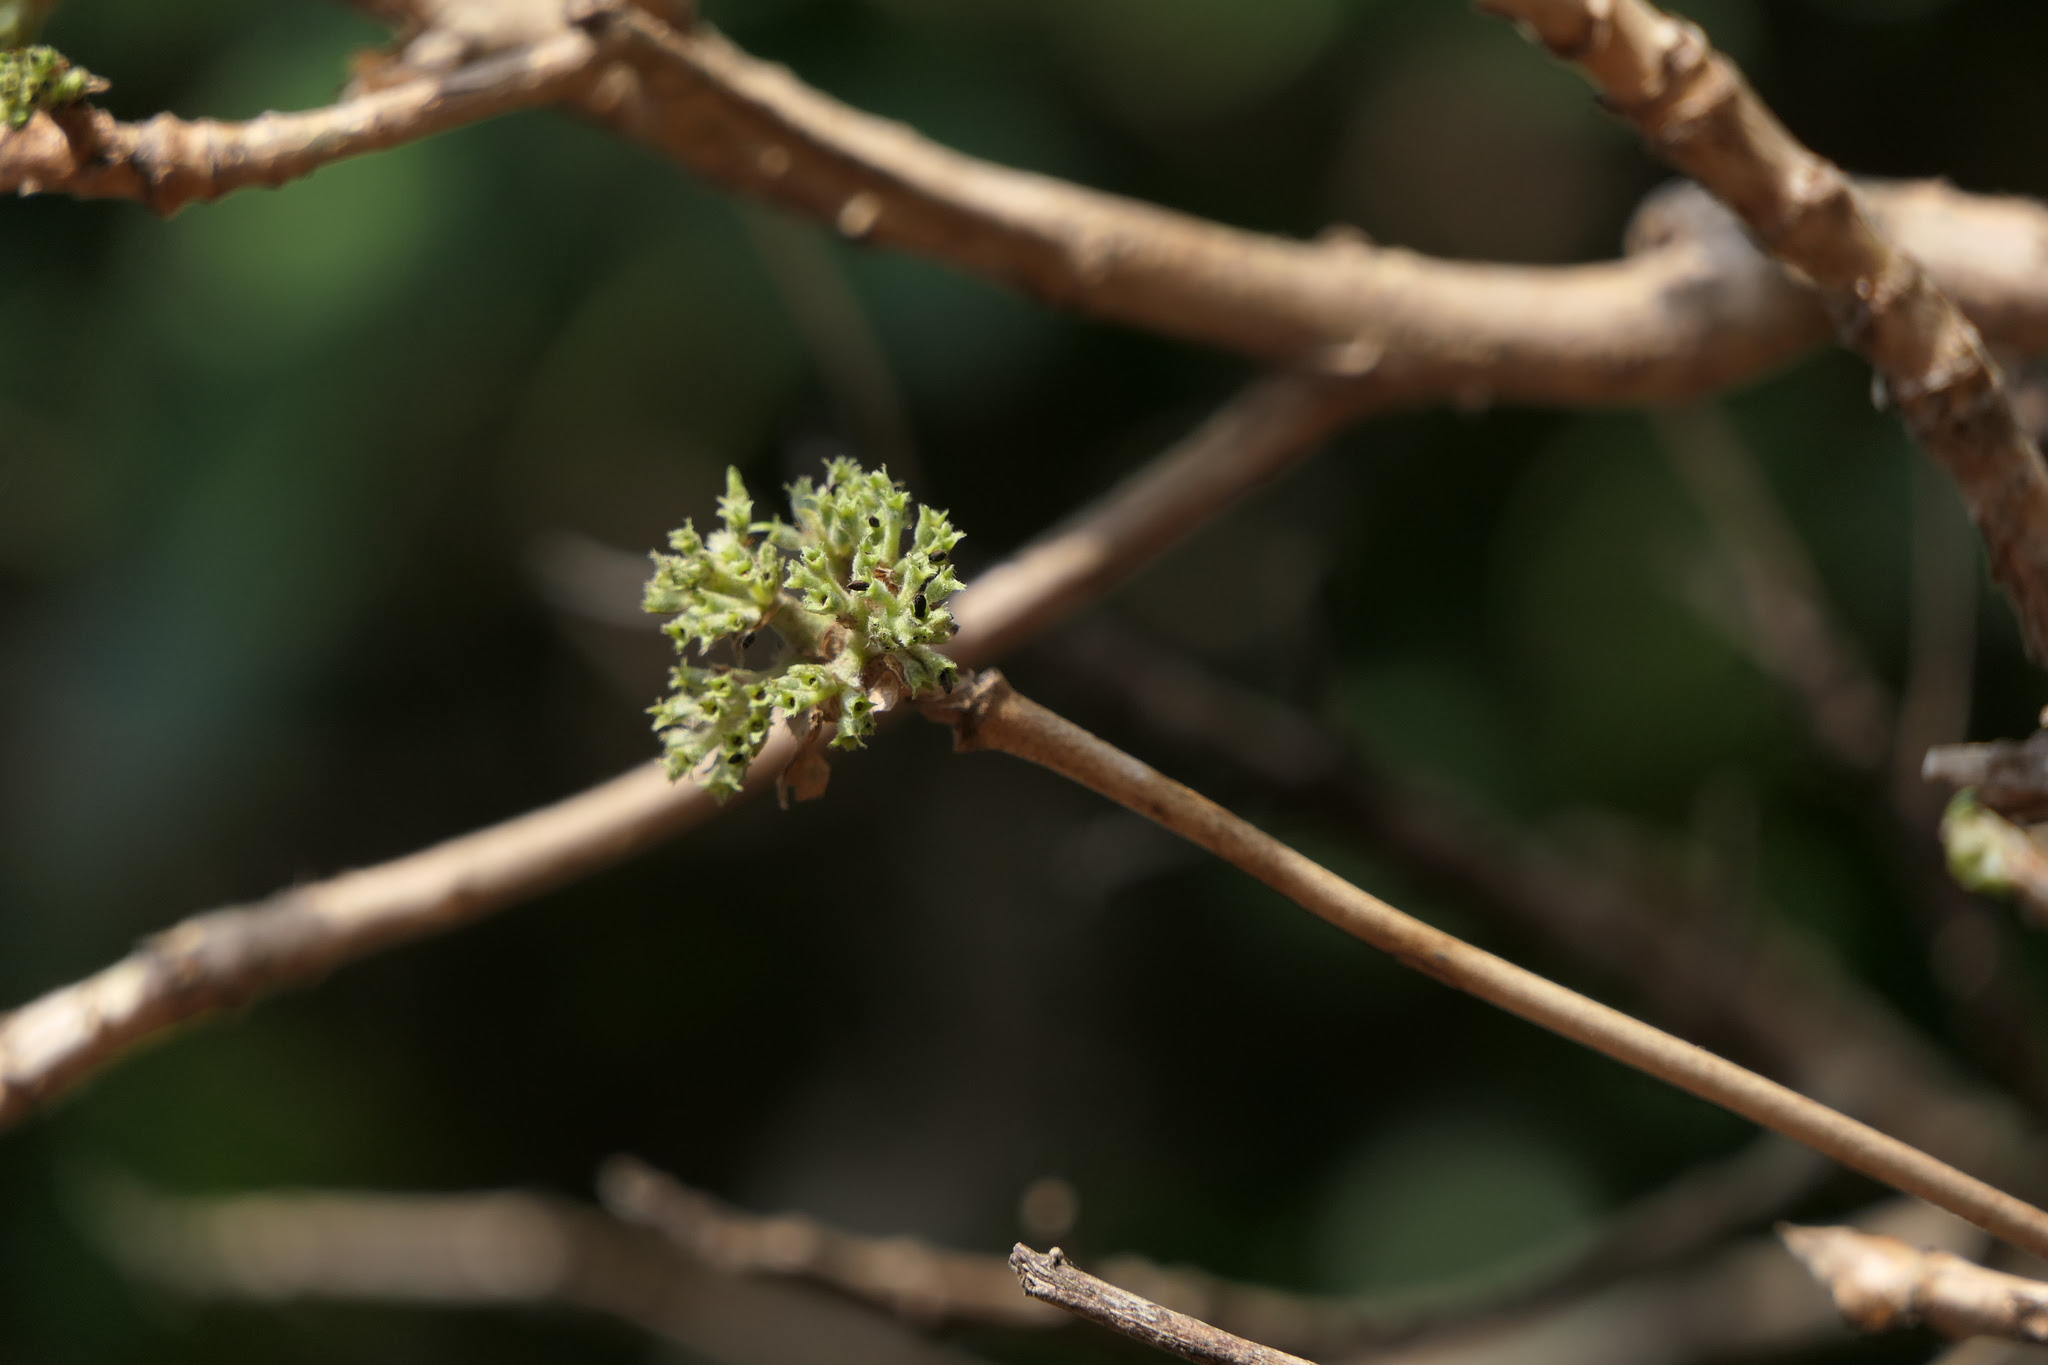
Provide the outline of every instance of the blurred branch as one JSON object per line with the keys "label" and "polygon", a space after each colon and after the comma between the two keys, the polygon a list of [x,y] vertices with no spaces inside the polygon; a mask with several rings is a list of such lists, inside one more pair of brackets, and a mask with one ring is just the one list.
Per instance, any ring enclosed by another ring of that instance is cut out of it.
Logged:
{"label": "blurred branch", "polygon": [[1850,1168],[1944,1208],[2024,1249],[2048,1255],[2048,1214],[1922,1151],[1775,1082],[1409,917],[1191,790],[1017,693],[993,670],[946,697],[927,698],[920,705],[929,718],[951,726],[959,752],[995,750],[1044,766],[1162,825],[1246,872],[1326,921],[1413,969],[1813,1148]]}
{"label": "blurred branch", "polygon": [[[709,819],[719,809],[695,783],[670,784],[654,762],[560,802],[380,865],[289,888],[259,902],[195,916],[145,941],[133,954],[93,975],[0,1017],[0,1126],[13,1123],[140,1045],[190,1021],[320,977],[347,962],[411,939],[450,930],[640,853]],[[961,629],[949,651],[964,664],[974,665],[1002,653],[1099,596],[1217,512],[1303,458],[1347,411],[1340,388],[1325,381],[1279,376],[1254,383],[1188,436],[1056,529],[985,574],[951,605]],[[768,788],[796,751],[788,731],[780,728],[754,769],[749,793]]]}
{"label": "blurred branch", "polygon": [[[1803,1147],[1769,1136],[1729,1160],[1700,1168],[1622,1211],[1593,1245],[1561,1272],[1538,1273],[1524,1282],[1426,1306],[1395,1306],[1352,1296],[1307,1294],[1235,1281],[1185,1266],[1166,1267],[1130,1253],[1105,1258],[1100,1269],[1109,1282],[1170,1308],[1275,1347],[1317,1356],[1341,1354],[1449,1333],[1477,1319],[1500,1317],[1532,1303],[1579,1293],[1625,1273],[1696,1250],[1739,1225],[1777,1212],[1792,1187],[1803,1190],[1826,1163]],[[796,1278],[831,1287],[923,1326],[954,1322],[1013,1328],[1044,1328],[1065,1319],[1018,1294],[1012,1271],[1002,1257],[940,1248],[910,1237],[866,1237],[832,1227],[802,1214],[755,1215],[731,1207],[632,1158],[615,1158],[599,1179],[602,1200],[614,1217],[656,1230],[695,1258],[720,1270]]]}
{"label": "blurred branch", "polygon": [[1843,763],[1862,772],[1876,772],[1890,752],[1892,701],[1828,606],[1817,571],[1757,465],[1724,411],[1710,405],[1686,410],[1654,410],[1651,418],[1671,463],[1705,517],[1734,601],[1726,609],[1735,644],[1800,701],[1814,736]]}
{"label": "blurred branch", "polygon": [[[1581,1300],[1394,1352],[1376,1352],[1353,1358],[1361,1365],[1693,1365],[1699,1362],[1779,1357],[1841,1340],[1843,1327],[1824,1294],[1775,1237],[1758,1237],[1731,1244],[1680,1270],[1627,1281]],[[1857,1223],[1966,1255],[1981,1255],[1988,1243],[1973,1229],[1915,1200],[1895,1200],[1868,1211]]]}
{"label": "blurred branch", "polygon": [[1155,1347],[1207,1365],[1309,1365],[1303,1360],[1221,1330],[1192,1317],[1169,1310],[1079,1270],[1058,1247],[1042,1255],[1019,1242],[1008,1260],[1026,1294]]}
{"label": "blurred branch", "polygon": [[2001,740],[1982,743],[1963,743],[1937,746],[1926,753],[1922,766],[1922,777],[1955,788],[1971,787],[1982,804],[2018,821],[2048,820],[2048,728],[2043,728],[2024,741]]}
{"label": "blurred branch", "polygon": [[757,1215],[738,1210],[631,1157],[607,1161],[599,1182],[601,1202],[617,1219],[655,1232],[705,1265],[734,1274],[765,1274],[820,1283],[925,1327],[956,1321],[1007,1327],[1042,1327],[1065,1320],[1060,1314],[1019,1295],[1014,1277],[1001,1257],[947,1249],[907,1236],[876,1238],[846,1232],[799,1213]]}
{"label": "blurred branch", "polygon": [[20,130],[0,130],[0,192],[134,199],[166,215],[195,200],[211,200],[240,188],[278,186],[335,161],[393,147],[511,111],[555,104],[592,78],[606,48],[600,23],[588,32],[572,27],[444,73],[423,74],[324,108],[292,113],[268,113],[247,122],[187,121],[163,113],[141,124],[122,123],[103,111],[82,104],[38,113]]}
{"label": "blurred branch", "polygon": [[305,1299],[444,1306],[525,1306],[551,1303],[607,1314],[725,1365],[973,1365],[973,1358],[863,1309],[800,1287],[750,1280],[696,1264],[659,1238],[570,1201],[513,1192],[436,1196],[296,1193],[182,1200],[119,1187],[98,1199],[95,1231],[112,1256],[131,1276],[192,1297],[276,1303]]}
{"label": "blurred branch", "polygon": [[1695,25],[1669,17],[1641,0],[1482,0],[1483,7],[1517,20],[1556,55],[1579,66],[1599,87],[1609,107],[1633,121],[1648,145],[1728,204],[1772,255],[1801,274],[1828,304],[1843,342],[1873,364],[1887,399],[1898,407],[1907,427],[1957,484],[1987,544],[1994,577],[2012,598],[2029,652],[2048,666],[2048,469],[2004,392],[2000,374],[1972,323],[1915,259],[1892,244],[1841,170],[1801,145]]}
{"label": "blurred branch", "polygon": [[1866,1332],[1881,1332],[1924,1324],[1950,1338],[1989,1336],[2039,1343],[2048,1342],[2048,1284],[1984,1268],[1947,1252],[1921,1250],[1895,1238],[1861,1232],[1847,1227],[1805,1227],[1783,1224],[1778,1231],[1787,1246],[1828,1290],[1845,1321]]}

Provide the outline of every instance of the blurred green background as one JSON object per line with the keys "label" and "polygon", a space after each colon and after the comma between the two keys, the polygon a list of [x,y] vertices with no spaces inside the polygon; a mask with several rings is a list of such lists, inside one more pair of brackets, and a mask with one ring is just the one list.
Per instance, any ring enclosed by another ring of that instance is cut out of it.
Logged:
{"label": "blurred green background", "polygon": [[[556,798],[647,758],[664,641],[605,617],[604,571],[711,504],[729,462],[762,491],[841,449],[884,460],[967,529],[980,564],[1008,551],[1186,430],[1250,372],[1241,361],[1057,315],[917,260],[869,254],[710,194],[647,155],[563,118],[516,116],[159,221],[132,205],[22,200],[0,211],[0,998],[11,1005],[81,975],[183,914],[401,852]],[[11,1361],[644,1361],[659,1350],[614,1324],[565,1315],[191,1305],[124,1281],[81,1231],[80,1193],[111,1172],[190,1194],[308,1185],[433,1191],[518,1185],[586,1195],[598,1160],[628,1150],[737,1202],[996,1251],[1018,1236],[1018,1192],[1048,1174],[1080,1191],[1079,1251],[1129,1251],[1309,1290],[1394,1290],[1484,1275],[1580,1236],[1620,1203],[1745,1140],[1746,1127],[1401,970],[1077,789],[999,758],[953,759],[931,727],[905,726],[838,765],[829,798],[785,814],[757,802],[643,859],[447,938],[399,950],[146,1053],[0,1143],[0,1359]],[[1972,1070],[1990,1065],[1952,1024],[1878,784],[1841,770],[1687,590],[1709,538],[1642,415],[1498,411],[1399,415],[1365,424],[1119,594],[1114,626],[1344,724],[1370,752],[1532,827],[1598,820],[1675,879],[1740,871],[1750,911],[1810,927]],[[1631,205],[1664,177],[1573,77],[1466,7],[1425,0],[723,0],[710,17],[826,90],[971,152],[1259,229],[1306,236],[1337,220],[1437,255],[1559,262],[1612,255]],[[1856,171],[2048,196],[2048,8],[2026,0],[1724,0],[1689,5],[1803,137]],[[1729,408],[1875,668],[1896,687],[1905,673],[1915,456],[1852,360],[1827,355],[1730,397]],[[372,25],[315,0],[70,0],[49,37],[112,82],[114,111],[239,117],[328,101]],[[1341,831],[1262,800],[1228,767],[1133,728],[1048,642],[1012,662],[1018,682],[1426,916],[1526,957],[1529,946]],[[2024,734],[2042,697],[2002,603],[1980,590],[1973,735]],[[1078,1339],[975,1344],[1011,1360],[1110,1350]],[[1804,1211],[1825,1216],[1872,1194],[1842,1177]],[[1262,604],[1234,634],[1204,608],[1219,599]],[[1851,1349],[1896,1360],[1914,1338]]]}

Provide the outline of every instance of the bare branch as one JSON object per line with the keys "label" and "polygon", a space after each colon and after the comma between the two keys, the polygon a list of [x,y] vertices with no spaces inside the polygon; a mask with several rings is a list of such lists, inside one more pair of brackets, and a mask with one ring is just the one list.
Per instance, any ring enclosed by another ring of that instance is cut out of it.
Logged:
{"label": "bare branch", "polygon": [[[0,1017],[0,1128],[76,1085],[127,1051],[190,1021],[320,977],[345,963],[404,941],[450,930],[639,853],[712,817],[718,808],[694,783],[671,785],[652,762],[561,802],[374,867],[295,887],[253,904],[198,915],[151,939],[122,961]],[[1185,439],[1061,527],[986,574],[953,601],[961,629],[950,652],[967,665],[991,658],[1103,593],[1206,519],[1305,456],[1346,411],[1341,390],[1326,381],[1280,377],[1254,384]],[[797,751],[788,731],[779,731],[754,767],[749,792],[767,789]]]}
{"label": "bare branch", "polygon": [[[1313,243],[1267,237],[967,157],[829,98],[704,28],[681,31],[639,13],[624,16],[639,83],[604,82],[583,99],[586,112],[698,173],[706,181],[833,224],[846,237],[930,256],[1062,307],[1352,380],[1374,404],[1499,400],[1575,404],[1681,401],[1715,392],[1784,363],[1826,335],[1824,312],[1715,214],[1683,199],[1664,201],[1634,238],[1645,250],[1628,262],[1546,269],[1438,261],[1337,236]],[[2037,268],[2048,240],[2048,212],[2016,201],[1973,200],[1929,185],[1872,193],[1900,210],[1898,231],[1955,277],[1950,283],[2021,349],[2048,347],[2048,290]]]}
{"label": "bare branch", "polygon": [[1328,922],[1386,952],[1405,965],[1780,1133],[1871,1177],[1927,1200],[2024,1249],[2048,1255],[2048,1214],[1919,1150],[1777,1083],[1407,916],[1189,789],[1015,692],[1000,675],[990,671],[948,697],[924,701],[925,714],[952,727],[959,751],[997,750],[1038,763],[1128,807],[1230,862]]}
{"label": "bare branch", "polygon": [[37,114],[19,131],[0,130],[0,192],[135,199],[164,214],[247,187],[276,187],[338,160],[386,149],[511,111],[556,104],[591,79],[603,55],[602,24],[592,24],[592,32],[568,28],[527,46],[509,49],[446,73],[427,74],[323,108],[295,113],[269,113],[247,122],[187,121],[163,113],[141,124],[122,123],[100,110],[79,105]]}
{"label": "bare branch", "polygon": [[1231,684],[1121,628],[1078,627],[1066,634],[1064,656],[1151,731],[1225,757],[1280,799],[1308,805],[1409,867],[1549,946],[1623,984],[1669,1026],[1690,1036],[1714,1039],[1775,1075],[1953,1162],[2003,1181],[2034,1179],[2023,1121],[2008,1100],[1967,1079],[1881,1000],[1835,968],[1820,947],[1781,925],[1756,934],[1738,933],[1722,915],[1677,913],[1597,860],[1504,826],[1466,801],[1369,760],[1342,731]]}
{"label": "bare branch", "polygon": [[1987,1336],[2048,1344],[2048,1284],[1980,1267],[1949,1252],[1922,1250],[1897,1239],[1840,1227],[1804,1227],[1781,1223],[1778,1235],[1827,1289],[1845,1320],[1865,1332],[1880,1332],[1924,1324],[1951,1338]]}
{"label": "bare branch", "polygon": [[845,1232],[803,1214],[753,1215],[734,1208],[628,1156],[609,1161],[600,1175],[600,1198],[614,1217],[655,1231],[702,1263],[725,1272],[797,1278],[825,1285],[926,1327],[955,1320],[1010,1327],[1041,1327],[1063,1320],[1059,1313],[1018,1295],[1014,1277],[1000,1257],[942,1248],[910,1237],[875,1238]]}
{"label": "bare branch", "polygon": [[1770,253],[1802,274],[1829,305],[1843,343],[1869,360],[1911,432],[1956,482],[1987,543],[1994,577],[2012,597],[2030,653],[2048,664],[2048,469],[2005,394],[2000,373],[1971,322],[1916,260],[1891,242],[1841,169],[1801,145],[1696,26],[1664,14],[1642,0],[1482,0],[1483,7],[1520,21],[1535,39],[1583,70],[1599,87],[1609,105],[1636,125],[1647,144],[1729,205]]}
{"label": "bare branch", "polygon": [[[1354,1357],[1360,1365],[1656,1365],[1693,1365],[1697,1362],[1772,1358],[1839,1342],[1845,1335],[1838,1315],[1801,1266],[1773,1236],[1736,1241],[1681,1269],[1622,1282],[1581,1300],[1393,1351]],[[1967,1255],[1981,1255],[1988,1242],[1975,1230],[1916,1200],[1900,1199],[1876,1207],[1856,1220],[1860,1225]]]}
{"label": "bare branch", "polygon": [[1302,1359],[1249,1341],[1120,1289],[1077,1269],[1058,1246],[1042,1255],[1020,1243],[1013,1249],[1009,1262],[1025,1293],[1157,1348],[1206,1365],[1309,1365]]}
{"label": "bare branch", "polygon": [[2041,729],[2024,741],[1999,740],[1990,742],[1941,745],[1927,751],[1921,769],[1923,778],[1957,788],[1973,788],[1979,801],[2004,815],[2023,821],[2048,819],[2048,729]]}
{"label": "bare branch", "polygon": [[750,1280],[699,1265],[659,1238],[569,1201],[516,1192],[423,1196],[293,1193],[182,1200],[121,1187],[103,1192],[94,1230],[115,1260],[133,1276],[194,1297],[265,1302],[319,1300],[447,1306],[561,1305],[606,1314],[727,1365],[973,1365],[974,1358],[860,1308],[801,1287]]}

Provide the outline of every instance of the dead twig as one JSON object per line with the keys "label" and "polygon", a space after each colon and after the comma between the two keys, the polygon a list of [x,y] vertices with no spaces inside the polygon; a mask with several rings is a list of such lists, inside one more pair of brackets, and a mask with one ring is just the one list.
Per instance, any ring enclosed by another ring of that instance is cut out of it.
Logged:
{"label": "dead twig", "polygon": [[1008,1260],[1026,1294],[1157,1348],[1206,1365],[1310,1365],[1302,1359],[1250,1341],[1120,1289],[1078,1269],[1058,1247],[1042,1255],[1019,1242]]}
{"label": "dead twig", "polygon": [[[182,1024],[318,978],[351,961],[408,940],[450,930],[640,853],[711,818],[719,808],[693,783],[671,784],[652,762],[563,801],[383,864],[295,887],[252,904],[194,916],[151,938],[126,958],[77,983],[62,987],[0,1018],[0,1128],[19,1120],[135,1048]],[[953,602],[960,629],[950,652],[965,665],[992,658],[1098,596],[1223,508],[1304,457],[1348,411],[1338,386],[1308,378],[1277,377],[1255,383],[1182,441],[1060,527],[984,575]],[[796,753],[796,740],[780,729],[754,770],[749,792],[767,789]]]}
{"label": "dead twig", "polygon": [[[1838,1342],[1846,1335],[1837,1314],[1811,1277],[1773,1236],[1761,1236],[1722,1246],[1685,1268],[1629,1279],[1578,1300],[1395,1350],[1351,1357],[1359,1365],[1693,1365],[1697,1362],[1773,1358]],[[1988,1243],[1976,1230],[1916,1200],[1900,1199],[1875,1207],[1856,1220],[1857,1224],[1966,1255],[1981,1255]]]}
{"label": "dead twig", "polygon": [[[1526,935],[1621,984],[1667,1025],[1689,1036],[1714,1040],[1770,1073],[1946,1159],[2005,1183],[2034,1179],[2022,1121],[2010,1101],[1957,1074],[1948,1061],[1881,1000],[1836,969],[1820,947],[1781,925],[1742,934],[1723,916],[1677,913],[1596,860],[1502,824],[1466,801],[1372,761],[1341,730],[1230,683],[1118,626],[1082,626],[1065,633],[1063,657],[1151,732],[1226,758],[1278,800],[1307,808]],[[1714,1199],[1706,1211],[1730,1217],[1753,1203]]]}
{"label": "dead twig", "polygon": [[974,1365],[974,1358],[866,1310],[811,1290],[730,1275],[693,1261],[663,1239],[566,1200],[515,1192],[422,1196],[346,1193],[283,1193],[212,1199],[170,1198],[128,1186],[101,1191],[93,1230],[115,1261],[136,1278],[192,1297],[274,1303],[305,1300],[476,1307],[559,1305],[609,1315],[700,1355],[732,1365]]}
{"label": "dead twig", "polygon": [[1971,322],[1913,256],[1895,246],[1843,172],[1795,139],[1698,27],[1665,14],[1641,0],[1482,0],[1483,7],[1516,20],[1554,54],[1577,65],[1599,88],[1608,105],[1635,124],[1647,144],[1727,204],[1768,252],[1803,275],[1827,304],[1843,344],[1869,360],[1912,434],[1953,478],[1987,543],[1994,577],[2012,598],[2029,651],[2048,664],[2048,469],[2004,392],[2000,373]]}
{"label": "dead twig", "polygon": [[1810,1098],[1405,915],[1187,788],[1015,692],[992,670],[949,696],[923,702],[926,715],[952,728],[959,751],[997,750],[1039,764],[1128,807],[1235,865],[1328,922],[1386,952],[1405,965],[1780,1133],[1873,1178],[1927,1200],[2026,1250],[2048,1255],[2048,1213]]}
{"label": "dead twig", "polygon": [[925,1327],[957,1321],[1004,1327],[1043,1327],[1062,1320],[1059,1313],[1018,1295],[1014,1278],[1000,1257],[952,1250],[909,1237],[867,1237],[834,1228],[804,1214],[755,1215],[738,1210],[635,1159],[620,1156],[606,1163],[599,1180],[600,1197],[607,1210],[624,1222],[652,1230],[705,1265],[734,1274],[764,1274],[822,1284]]}
{"label": "dead twig", "polygon": [[1903,1241],[1846,1227],[1805,1227],[1781,1223],[1778,1235],[1830,1293],[1843,1319],[1864,1332],[1881,1332],[1923,1324],[1951,1338],[1985,1336],[2048,1344],[2048,1284],[1982,1267],[1948,1252],[1919,1249]]}

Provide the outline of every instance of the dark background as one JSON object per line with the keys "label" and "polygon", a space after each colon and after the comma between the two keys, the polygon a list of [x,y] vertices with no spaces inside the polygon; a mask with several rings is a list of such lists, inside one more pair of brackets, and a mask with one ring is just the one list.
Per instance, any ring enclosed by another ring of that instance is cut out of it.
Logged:
{"label": "dark background", "polygon": [[[986,564],[1184,432],[1250,372],[1241,361],[1061,316],[920,261],[865,253],[706,192],[648,155],[560,117],[529,114],[157,220],[133,205],[22,200],[0,215],[0,1001],[16,1003],[89,971],[183,914],[402,852],[562,796],[647,758],[664,643],[644,626],[605,624],[601,546],[639,555],[684,516],[706,517],[729,462],[761,496],[837,447],[890,463],[965,528]],[[95,1248],[78,1209],[109,1174],[188,1194],[303,1186],[429,1190],[522,1186],[585,1195],[599,1159],[627,1150],[740,1203],[997,1251],[1018,1236],[1018,1191],[1048,1174],[1079,1189],[1081,1252],[1131,1251],[1303,1289],[1385,1291],[1482,1275],[1570,1242],[1625,1200],[1746,1139],[1747,1127],[1400,969],[1085,793],[1000,757],[950,758],[941,733],[913,724],[840,763],[827,800],[786,814],[756,802],[636,862],[447,938],[401,949],[149,1051],[0,1143],[0,1359],[31,1361],[644,1360],[658,1351],[617,1325],[561,1314],[195,1306],[128,1283]],[[1535,828],[1603,831],[1673,879],[1735,877],[1747,912],[1803,924],[1972,1069],[1984,1060],[1955,1036],[1879,787],[1830,763],[1789,701],[1687,597],[1707,536],[1643,416],[1497,410],[1388,417],[1364,425],[1117,595],[1114,627],[1342,723],[1373,753]],[[1260,229],[1306,236],[1337,220],[1434,254],[1557,262],[1611,255],[1633,202],[1664,177],[1580,84],[1498,23],[1439,0],[727,0],[710,11],[741,43],[833,93],[971,152]],[[1690,6],[1804,139],[1856,171],[2048,195],[2048,8],[2026,0],[1719,0]],[[1829,354],[1730,397],[1729,408],[1877,670],[1896,686],[1905,662],[1914,454],[1852,360]],[[313,0],[70,0],[49,37],[113,83],[112,110],[235,117],[326,102],[370,24]],[[1259,799],[1229,768],[1136,729],[1049,643],[1011,662],[1018,682],[1421,914],[1552,969],[1573,972],[1338,830]],[[1983,592],[1973,735],[2024,734],[2042,697],[2002,602]],[[1843,1176],[1801,1211],[1825,1217],[1874,1194]],[[1889,1360],[1927,1346],[1911,1338],[1843,1349]],[[1058,1357],[1045,1343],[992,1341],[990,1355]]]}

